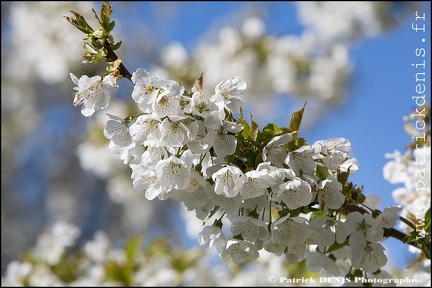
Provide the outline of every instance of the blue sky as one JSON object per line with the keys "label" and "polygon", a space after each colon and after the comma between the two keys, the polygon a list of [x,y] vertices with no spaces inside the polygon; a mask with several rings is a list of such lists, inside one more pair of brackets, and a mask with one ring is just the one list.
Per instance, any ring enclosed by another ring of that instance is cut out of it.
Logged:
{"label": "blue sky", "polygon": [[[415,55],[415,48],[428,48],[430,44],[430,33],[417,33],[410,27],[415,18],[414,12],[410,19],[406,19],[399,27],[375,37],[365,39],[350,49],[350,57],[355,66],[346,101],[341,105],[331,111],[311,129],[303,132],[302,136],[312,143],[317,140],[339,137],[348,138],[352,144],[351,154],[359,160],[359,171],[351,178],[354,183],[365,186],[365,194],[379,195],[383,200],[379,208],[383,209],[387,206],[395,204],[390,193],[397,187],[389,183],[383,177],[382,168],[388,161],[383,154],[396,150],[403,152],[411,140],[404,130],[402,117],[410,112],[417,104],[410,98],[415,95],[415,69],[410,65],[424,60]],[[140,17],[138,25],[150,25],[149,30],[153,27],[162,41],[178,41],[190,50],[201,35],[207,31],[218,21],[223,21],[234,15],[238,10],[251,4],[250,2],[182,2],[177,5],[176,17],[164,23],[153,16],[152,9],[164,3],[138,3],[136,11],[148,11],[147,18]],[[266,26],[268,31],[274,34],[289,33],[298,34],[303,27],[298,23],[293,3],[285,2],[272,2],[268,5]],[[396,262],[404,266],[408,264],[409,253],[401,253],[400,247],[407,250],[399,241],[390,239],[384,243]],[[138,19],[132,16],[121,24],[125,27]],[[430,2],[425,4],[428,19],[430,19]],[[430,81],[427,85],[426,98],[430,100]],[[274,123],[286,123],[287,119],[274,119]],[[425,59],[426,63],[430,63],[430,50]],[[430,30],[430,21],[426,21],[427,29]],[[256,5],[263,5],[263,2],[252,2]]]}

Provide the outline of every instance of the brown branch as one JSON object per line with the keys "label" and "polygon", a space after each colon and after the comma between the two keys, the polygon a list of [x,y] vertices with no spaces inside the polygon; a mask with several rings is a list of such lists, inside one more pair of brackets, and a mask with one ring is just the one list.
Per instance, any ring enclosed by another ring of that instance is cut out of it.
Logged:
{"label": "brown branch", "polygon": [[[108,41],[106,39],[104,45],[104,46],[107,51],[107,58],[114,62],[114,61],[118,59],[118,57],[112,49]],[[123,64],[124,63],[120,63],[118,70],[120,71],[120,75],[130,80],[131,82],[132,75]]]}

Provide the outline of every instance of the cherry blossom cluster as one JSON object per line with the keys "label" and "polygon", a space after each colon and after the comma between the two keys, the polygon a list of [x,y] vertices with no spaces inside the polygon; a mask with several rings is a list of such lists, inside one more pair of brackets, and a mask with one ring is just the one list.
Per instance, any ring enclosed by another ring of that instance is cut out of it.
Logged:
{"label": "cherry blossom cluster", "polygon": [[[349,155],[351,144],[346,138],[335,138],[316,141],[311,145],[298,135],[305,107],[293,113],[288,128],[270,124],[261,129],[251,118],[249,124],[244,118],[242,97],[246,92],[247,82],[237,76],[219,82],[211,93],[203,89],[203,76],[199,77],[189,91],[177,81],[155,76],[141,67],[131,74],[114,52],[122,43],[115,43],[111,33],[116,23],[110,20],[111,6],[104,1],[99,17],[94,13],[102,28],[94,30],[81,15],[73,11],[74,17],[64,17],[73,25],[86,34],[84,63],[96,63],[103,59],[108,65],[105,76],[84,77],[78,78],[71,73],[72,80],[77,86],[74,101],[75,106],[82,105],[81,112],[86,117],[109,106],[110,92],[118,89],[117,79],[125,78],[135,84],[131,97],[137,106],[135,114],[121,117],[110,114],[104,129],[104,136],[110,141],[109,150],[120,157],[132,170],[131,177],[134,188],[144,194],[147,199],[172,200],[183,203],[187,210],[195,212],[196,218],[202,220],[204,226],[198,236],[200,245],[210,248],[214,246],[221,258],[230,257],[236,264],[259,258],[262,251],[282,256],[290,263],[304,260],[310,270],[324,272],[330,275],[352,277],[359,274],[379,272],[387,261],[381,242],[390,236],[405,240],[393,227],[399,219],[400,207],[388,207],[382,212],[365,205],[365,197],[362,193],[363,187],[357,187],[347,178],[358,170],[357,160]],[[415,241],[409,240],[410,245],[416,245]]]}
{"label": "cherry blossom cluster", "polygon": [[[348,181],[348,176],[358,170],[357,160],[349,155],[351,144],[346,138],[335,138],[317,141],[310,146],[303,138],[297,137],[297,131],[270,124],[261,131],[253,121],[249,124],[244,120],[242,111],[244,104],[240,98],[245,92],[247,86],[244,80],[236,76],[217,84],[211,97],[202,92],[202,76],[189,92],[176,81],[162,79],[152,75],[145,69],[139,68],[132,75],[131,80],[135,85],[131,96],[141,112],[125,118],[110,115],[104,130],[105,137],[110,140],[109,150],[116,154],[132,169],[131,179],[136,190],[144,192],[146,199],[171,199],[183,203],[187,210],[192,211],[206,224],[199,234],[199,243],[206,247],[215,247],[221,257],[230,256],[235,264],[258,258],[260,250],[284,256],[290,262],[306,259],[311,271],[323,269],[331,275],[347,275],[348,271],[338,266],[348,265],[372,274],[386,264],[384,249],[380,242],[385,239],[384,230],[392,228],[396,223],[401,208],[389,207],[375,217],[365,211],[345,212],[347,204],[361,204],[364,199],[361,190]],[[82,104],[81,114],[89,116],[108,105],[111,91],[119,88],[113,75],[78,78],[71,73],[72,81],[77,84],[74,105]],[[292,127],[299,127],[300,123],[292,120]]]}

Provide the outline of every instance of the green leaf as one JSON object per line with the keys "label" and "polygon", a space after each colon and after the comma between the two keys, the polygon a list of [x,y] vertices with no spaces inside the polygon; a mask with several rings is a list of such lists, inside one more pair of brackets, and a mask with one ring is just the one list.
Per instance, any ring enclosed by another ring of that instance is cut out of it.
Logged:
{"label": "green leaf", "polygon": [[288,152],[290,152],[294,151],[303,146],[307,146],[308,144],[304,138],[300,137],[300,138],[293,139],[284,147],[286,147]]}
{"label": "green leaf", "polygon": [[327,179],[327,178],[329,174],[328,170],[325,166],[317,165],[316,168],[316,174],[319,178],[319,179],[323,180]]}
{"label": "green leaf", "polygon": [[253,121],[252,114],[250,114],[251,126],[251,139],[255,141],[256,141],[257,138],[259,133],[259,128],[257,124]]}
{"label": "green leaf", "polygon": [[[349,241],[348,239],[344,241],[345,242],[339,243],[335,242],[334,244],[329,247],[327,252],[330,253],[344,247],[349,245]],[[323,214],[318,216],[322,217],[324,217],[327,215]]]}
{"label": "green leaf", "polygon": [[106,30],[107,33],[111,32],[114,28],[115,26],[115,21],[113,21],[110,23],[109,24]]}
{"label": "green leaf", "polygon": [[245,120],[243,116],[243,110],[244,109],[240,108],[240,118],[235,122],[238,124],[244,125],[243,126],[243,130],[241,132],[242,136],[246,139],[251,138],[251,132],[250,127],[246,121]]}
{"label": "green leaf", "polygon": [[405,236],[403,240],[403,243],[409,243],[414,242],[417,238],[417,234],[414,230],[411,234]]}
{"label": "green leaf", "polygon": [[120,41],[115,44],[111,46],[111,49],[114,51],[120,48],[120,47],[122,43],[122,41]]}
{"label": "green leaf", "polygon": [[70,17],[64,16],[65,19],[74,26],[81,31],[86,34],[90,34],[94,31],[92,27],[88,24],[83,16],[78,13],[74,11],[70,10],[70,12],[76,17]]}
{"label": "green leaf", "polygon": [[111,262],[106,263],[104,268],[106,277],[109,280],[116,281],[114,282],[119,282],[123,285],[120,286],[132,286],[132,272],[131,268],[127,265],[123,265],[119,263],[109,261]]}
{"label": "green leaf", "polygon": [[262,159],[263,155],[261,150],[260,152],[258,152],[255,158],[254,168],[255,167],[256,167],[261,163],[264,161]]}
{"label": "green leaf", "polygon": [[262,132],[258,131],[257,133],[257,137],[256,141],[261,143],[262,145],[266,145],[272,138],[279,135],[284,134],[284,130],[283,130],[273,123],[271,123],[269,124],[263,128]]}
{"label": "green leaf", "polygon": [[276,124],[272,123],[268,124],[265,128],[264,126],[263,130],[264,131],[268,130],[270,132],[271,130],[271,133],[275,136],[283,133],[283,130],[279,128]]}
{"label": "green leaf", "polygon": [[86,43],[85,42],[83,47],[87,54],[88,53],[92,55],[96,55],[100,53],[92,47],[90,44]]}
{"label": "green leaf", "polygon": [[249,126],[247,122],[243,119],[241,120],[243,121],[237,121],[238,124],[242,124],[243,125],[243,129],[241,133],[245,139],[250,138],[251,138],[251,131]]}
{"label": "green leaf", "polygon": [[424,230],[430,234],[431,234],[431,209],[429,208],[426,213],[425,216],[425,223]]}
{"label": "green leaf", "polygon": [[132,237],[126,244],[124,248],[127,262],[131,264],[134,260],[135,256],[140,249],[142,241],[142,236],[139,235],[139,236]]}
{"label": "green leaf", "polygon": [[103,58],[104,56],[100,54],[96,55],[89,60],[89,63],[97,63],[102,60],[103,60]]}
{"label": "green leaf", "polygon": [[101,23],[100,23],[105,31],[110,31],[113,29],[109,30],[109,28],[110,24],[111,26],[110,19],[111,15],[113,11],[111,5],[109,4],[110,3],[106,1],[102,4],[100,14],[101,19]]}
{"label": "green leaf", "polygon": [[350,169],[349,167],[348,171],[339,173],[337,176],[337,180],[344,186],[347,181],[350,174]]}
{"label": "green leaf", "polygon": [[307,103],[307,101],[306,101],[302,108],[298,111],[293,113],[291,119],[289,127],[289,130],[296,133],[293,133],[293,139],[296,139],[297,137],[300,126],[305,108]]}

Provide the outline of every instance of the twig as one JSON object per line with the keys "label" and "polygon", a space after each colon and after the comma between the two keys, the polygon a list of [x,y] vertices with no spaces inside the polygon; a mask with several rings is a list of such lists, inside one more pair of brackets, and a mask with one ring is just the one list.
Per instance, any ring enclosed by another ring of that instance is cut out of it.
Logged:
{"label": "twig", "polygon": [[[108,41],[106,39],[104,45],[104,46],[107,51],[107,57],[113,62],[118,59],[118,57],[112,49]],[[120,72],[120,76],[121,75],[131,81],[132,75],[123,64],[121,62],[118,68]]]}

